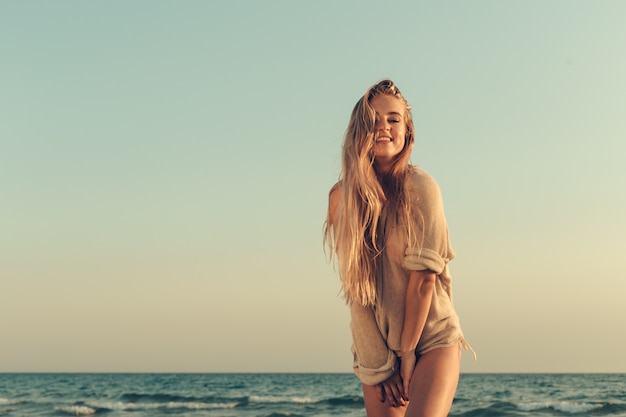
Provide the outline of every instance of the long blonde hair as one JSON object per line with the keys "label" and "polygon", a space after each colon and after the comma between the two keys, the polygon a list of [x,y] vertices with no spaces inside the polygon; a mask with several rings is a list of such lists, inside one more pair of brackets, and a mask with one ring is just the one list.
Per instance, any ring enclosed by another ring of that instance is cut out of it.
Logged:
{"label": "long blonde hair", "polygon": [[[386,78],[368,89],[355,105],[344,138],[342,149],[342,171],[339,182],[330,191],[341,193],[335,217],[329,208],[325,225],[325,241],[338,258],[343,293],[348,303],[354,303],[364,306],[373,306],[376,302],[376,259],[383,249],[380,239],[379,222],[383,208],[396,215],[396,219],[406,225],[407,239],[410,243],[415,241],[415,228],[412,224],[411,208],[404,184],[410,167],[409,161],[414,142],[414,128],[409,105],[393,82]],[[376,113],[370,103],[373,98],[380,95],[390,95],[398,98],[405,106],[406,137],[404,147],[394,159],[390,170],[384,174],[376,172],[374,158]]]}

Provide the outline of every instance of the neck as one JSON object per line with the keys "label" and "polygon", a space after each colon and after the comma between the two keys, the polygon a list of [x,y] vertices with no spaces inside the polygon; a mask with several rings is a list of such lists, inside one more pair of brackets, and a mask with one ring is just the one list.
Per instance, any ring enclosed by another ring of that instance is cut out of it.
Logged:
{"label": "neck", "polygon": [[383,176],[387,175],[391,173],[392,163],[391,161],[386,160],[382,160],[376,159],[374,162],[374,168],[376,172],[379,176]]}

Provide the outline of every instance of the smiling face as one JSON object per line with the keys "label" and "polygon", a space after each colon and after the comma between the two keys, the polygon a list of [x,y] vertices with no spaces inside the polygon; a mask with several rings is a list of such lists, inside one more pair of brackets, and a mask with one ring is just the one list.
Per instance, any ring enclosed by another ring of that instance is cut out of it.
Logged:
{"label": "smiling face", "polygon": [[389,170],[395,157],[404,149],[407,132],[406,111],[405,107],[401,100],[394,96],[386,94],[381,94],[371,99],[370,104],[376,113],[374,154],[376,167],[379,172],[385,172]]}

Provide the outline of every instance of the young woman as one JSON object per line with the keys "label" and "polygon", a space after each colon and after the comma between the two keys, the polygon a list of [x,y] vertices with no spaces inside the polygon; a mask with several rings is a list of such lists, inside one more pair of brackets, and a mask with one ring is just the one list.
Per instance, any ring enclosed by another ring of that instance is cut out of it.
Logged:
{"label": "young woman", "polygon": [[409,105],[391,80],[383,80],[370,88],[354,107],[344,139],[342,151],[342,172],[340,181],[331,189],[325,239],[337,256],[343,293],[350,308],[355,374],[361,379],[367,415],[371,417],[400,416],[448,416],[459,379],[461,348],[470,349],[465,340],[452,302],[451,279],[447,264],[455,256],[449,240],[440,191],[436,182],[426,172],[408,163],[414,142],[414,129]]}

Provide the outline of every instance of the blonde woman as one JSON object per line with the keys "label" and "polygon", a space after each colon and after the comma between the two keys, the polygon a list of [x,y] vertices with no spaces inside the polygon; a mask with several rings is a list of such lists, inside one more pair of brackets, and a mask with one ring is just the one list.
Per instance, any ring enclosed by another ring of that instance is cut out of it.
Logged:
{"label": "blonde woman", "polygon": [[430,175],[409,163],[414,141],[414,128],[409,104],[391,80],[383,80],[370,88],[354,107],[345,136],[342,149],[342,172],[340,180],[331,190],[325,238],[337,256],[343,293],[350,308],[355,372],[362,384],[367,415],[371,417],[400,416],[448,416],[459,379],[461,347],[468,349],[452,302],[451,281],[447,263],[455,256],[448,237],[448,231],[439,187]]}

